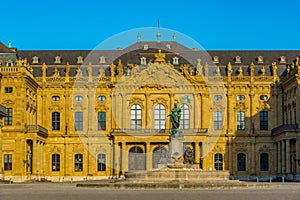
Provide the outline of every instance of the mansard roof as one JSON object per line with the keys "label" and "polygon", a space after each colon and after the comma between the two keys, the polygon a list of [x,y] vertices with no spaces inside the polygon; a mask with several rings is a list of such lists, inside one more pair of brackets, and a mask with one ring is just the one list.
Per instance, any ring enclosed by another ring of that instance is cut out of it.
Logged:
{"label": "mansard roof", "polygon": [[[284,56],[286,59],[286,63],[292,63],[296,57],[300,55],[300,50],[259,50],[208,50],[210,51],[190,49],[176,42],[169,41],[171,42],[138,42],[122,50],[37,50],[33,51],[29,50],[17,51],[18,57],[27,58],[28,62],[32,64],[33,57],[36,56],[39,58],[39,65],[45,62],[48,66],[54,64],[55,58],[57,56],[61,57],[61,64],[64,65],[68,62],[72,65],[77,65],[77,57],[82,56],[88,64],[89,61],[93,64],[99,64],[99,59],[102,55],[106,60],[106,64],[109,64],[121,56],[126,57],[126,59],[138,64],[140,61],[141,55],[145,55],[148,53],[154,52],[153,50],[161,49],[164,52],[169,53],[169,55],[184,58],[194,65],[197,65],[197,59],[201,59],[202,63],[206,62],[210,64],[214,63],[211,58],[218,57],[218,62],[214,62],[217,65],[227,65],[230,61],[232,65],[250,65],[252,62],[256,65],[261,65],[270,66],[275,61],[280,65],[280,57]],[[236,57],[240,57],[241,61],[240,63],[236,63]],[[263,62],[259,62],[258,57],[263,57]],[[6,47],[6,51],[12,51]],[[0,44],[0,51],[1,49],[1,43]]]}

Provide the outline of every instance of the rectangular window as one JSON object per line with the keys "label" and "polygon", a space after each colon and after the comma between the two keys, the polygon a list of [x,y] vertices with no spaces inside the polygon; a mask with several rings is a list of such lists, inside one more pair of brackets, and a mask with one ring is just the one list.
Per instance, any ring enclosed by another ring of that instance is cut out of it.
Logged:
{"label": "rectangular window", "polygon": [[268,112],[264,111],[260,112],[260,130],[268,130]]}
{"label": "rectangular window", "polygon": [[237,112],[237,130],[245,130],[246,121],[245,116],[245,112]]}
{"label": "rectangular window", "polygon": [[11,108],[6,108],[7,115],[8,116],[4,117],[4,125],[12,125],[13,111],[13,109]]}
{"label": "rectangular window", "polygon": [[83,171],[83,155],[81,154],[75,154],[75,164],[74,162],[75,166],[75,172],[79,172]]}
{"label": "rectangular window", "polygon": [[223,123],[222,112],[218,111],[216,112],[214,112],[214,130],[222,130],[223,126],[222,128]]}
{"label": "rectangular window", "polygon": [[52,171],[60,171],[60,155],[58,154],[52,154]]}
{"label": "rectangular window", "polygon": [[4,157],[4,170],[12,170],[12,154],[5,154]]}
{"label": "rectangular window", "polygon": [[215,154],[214,157],[214,164],[215,170],[219,171],[223,170],[223,158],[222,154]]}
{"label": "rectangular window", "polygon": [[106,130],[106,112],[98,112],[98,130]]}
{"label": "rectangular window", "polygon": [[60,112],[52,112],[52,130],[60,130]]}
{"label": "rectangular window", "polygon": [[12,93],[13,91],[13,87],[5,87],[5,93]]}
{"label": "rectangular window", "polygon": [[98,154],[98,171],[106,171],[106,155],[104,154]]}
{"label": "rectangular window", "polygon": [[83,129],[83,112],[75,112],[75,130],[78,131],[82,131]]}

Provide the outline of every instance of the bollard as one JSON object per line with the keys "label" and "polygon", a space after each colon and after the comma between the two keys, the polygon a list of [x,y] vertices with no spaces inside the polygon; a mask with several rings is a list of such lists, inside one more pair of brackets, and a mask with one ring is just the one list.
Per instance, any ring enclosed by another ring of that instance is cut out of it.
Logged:
{"label": "bollard", "polygon": [[10,178],[9,180],[9,184],[12,184],[12,179]]}
{"label": "bollard", "polygon": [[282,179],[282,183],[286,182],[285,181],[283,176]]}
{"label": "bollard", "polygon": [[72,185],[73,179],[72,177],[70,182],[71,182]]}
{"label": "bollard", "polygon": [[84,176],[83,179],[84,185],[86,182],[86,178]]}
{"label": "bollard", "polygon": [[108,183],[110,183],[110,176],[108,176]]}
{"label": "bollard", "polygon": [[60,183],[60,177],[58,177],[58,183]]}
{"label": "bollard", "polygon": [[36,178],[35,176],[33,182],[34,180],[34,184],[36,184]]}
{"label": "bollard", "polygon": [[259,178],[257,176],[257,184],[259,182]]}
{"label": "bollard", "polygon": [[271,183],[272,183],[272,179],[271,176],[269,180],[270,182]]}

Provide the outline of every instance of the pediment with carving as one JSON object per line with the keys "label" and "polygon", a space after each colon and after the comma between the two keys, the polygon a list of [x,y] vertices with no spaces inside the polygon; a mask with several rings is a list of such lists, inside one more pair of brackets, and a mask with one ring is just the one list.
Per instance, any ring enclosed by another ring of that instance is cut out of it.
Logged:
{"label": "pediment with carving", "polygon": [[162,89],[165,88],[177,88],[183,85],[190,85],[189,81],[176,70],[169,66],[165,64],[149,64],[147,68],[142,71],[135,74],[131,76],[129,76],[124,79],[123,79],[116,84],[116,87],[130,86],[134,86],[136,88],[145,88],[145,87]]}

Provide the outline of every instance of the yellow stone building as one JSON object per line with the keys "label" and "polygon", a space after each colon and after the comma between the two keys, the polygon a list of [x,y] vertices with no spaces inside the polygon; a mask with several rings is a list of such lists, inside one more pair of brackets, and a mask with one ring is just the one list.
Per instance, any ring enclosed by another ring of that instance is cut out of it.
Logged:
{"label": "yellow stone building", "polygon": [[122,176],[127,171],[155,169],[166,154],[170,140],[169,133],[171,126],[168,116],[175,102],[181,103],[182,109],[181,129],[184,136],[184,146],[194,149],[195,167],[205,170],[228,170],[233,178],[244,179],[283,176],[289,179],[300,180],[300,134],[298,124],[300,117],[298,110],[300,102],[299,56],[300,51],[206,51],[187,48],[176,42],[139,42],[125,49],[84,51],[49,51],[45,50],[33,51],[24,51],[7,47],[0,42],[1,99],[0,116],[3,117],[0,135],[0,180],[24,181],[33,179],[59,181],[102,179]]}

